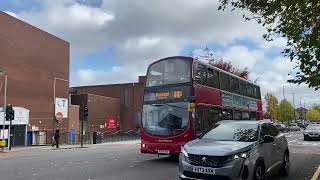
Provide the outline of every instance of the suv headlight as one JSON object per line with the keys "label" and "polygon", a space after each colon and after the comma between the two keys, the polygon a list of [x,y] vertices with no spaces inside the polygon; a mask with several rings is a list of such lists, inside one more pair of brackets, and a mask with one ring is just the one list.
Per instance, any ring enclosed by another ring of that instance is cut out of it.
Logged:
{"label": "suv headlight", "polygon": [[188,153],[186,151],[182,146],[181,149],[181,157],[183,161],[188,162],[189,162],[189,158],[188,160],[189,156]]}
{"label": "suv headlight", "polygon": [[229,160],[235,160],[241,158],[245,159],[249,157],[250,156],[250,152],[248,151],[246,152],[245,152],[233,155],[229,157]]}

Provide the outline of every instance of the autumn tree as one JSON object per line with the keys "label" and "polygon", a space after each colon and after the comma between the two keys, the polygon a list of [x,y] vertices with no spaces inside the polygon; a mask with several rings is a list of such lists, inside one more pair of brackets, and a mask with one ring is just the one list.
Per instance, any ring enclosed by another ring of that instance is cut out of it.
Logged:
{"label": "autumn tree", "polygon": [[270,93],[266,93],[265,98],[265,99],[267,103],[267,113],[270,117],[271,119],[276,120],[274,119],[279,119],[279,107],[277,98],[272,94]]}
{"label": "autumn tree", "polygon": [[308,110],[306,114],[307,119],[310,120],[314,121],[319,120],[320,120],[320,112],[313,108],[312,108]]}
{"label": "autumn tree", "polygon": [[282,53],[292,61],[296,62],[297,65],[291,74],[294,78],[287,81],[298,84],[305,83],[316,89],[320,89],[320,68],[319,64],[320,54],[320,1],[316,0],[300,0],[296,1],[290,0],[220,0],[220,5],[218,9],[224,10],[230,5],[233,9],[237,8],[246,12],[243,16],[246,20],[255,20],[264,27],[265,27],[268,32],[262,36],[268,41],[271,41],[279,37],[286,39],[286,46]]}
{"label": "autumn tree", "polygon": [[288,122],[294,119],[294,114],[295,112],[293,107],[291,103],[285,99],[281,101],[279,105],[279,120],[283,121],[284,122]]}
{"label": "autumn tree", "polygon": [[233,66],[231,62],[223,59],[218,59],[211,50],[207,47],[205,48],[204,49],[203,54],[201,54],[197,56],[195,56],[191,53],[192,56],[196,59],[200,59],[204,60],[209,64],[223,70],[231,73],[235,75],[245,79],[248,80],[249,72],[247,68],[241,69],[239,69]]}

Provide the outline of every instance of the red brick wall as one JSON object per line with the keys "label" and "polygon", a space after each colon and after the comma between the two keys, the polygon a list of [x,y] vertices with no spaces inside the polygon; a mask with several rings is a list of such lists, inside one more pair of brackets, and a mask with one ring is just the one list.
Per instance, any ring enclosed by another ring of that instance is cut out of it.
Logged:
{"label": "red brick wall", "polygon": [[[30,25],[0,11],[0,69],[5,69],[8,73],[8,103],[18,106],[26,108],[30,110],[30,124],[39,128],[39,130],[44,129],[52,129],[53,109],[53,82],[55,77],[66,79],[69,80],[69,43],[50,34]],[[68,98],[69,87],[69,83],[61,81],[57,81],[56,96]],[[3,101],[3,88],[0,92],[0,103],[2,107]],[[4,82],[2,78],[0,82]]]}
{"label": "red brick wall", "polygon": [[77,87],[73,87],[77,94],[89,93],[103,96],[116,98],[120,100],[120,105],[121,129],[125,130],[129,130],[136,129],[136,119],[137,113],[141,112],[142,105],[142,101],[144,85],[143,83],[128,83],[126,84],[121,84],[105,85],[93,86]]}

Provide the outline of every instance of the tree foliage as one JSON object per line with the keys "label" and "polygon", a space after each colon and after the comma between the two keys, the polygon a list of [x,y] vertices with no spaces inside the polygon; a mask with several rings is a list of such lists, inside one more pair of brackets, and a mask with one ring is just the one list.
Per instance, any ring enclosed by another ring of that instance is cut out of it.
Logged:
{"label": "tree foliage", "polygon": [[235,75],[245,79],[248,80],[249,72],[247,68],[241,69],[234,67],[230,61],[228,61],[221,59],[216,58],[212,52],[207,46],[204,50],[204,53],[197,57],[193,57],[197,59],[202,59],[208,62],[208,64],[209,64],[223,70],[231,73]]}
{"label": "tree foliage", "polygon": [[307,119],[310,120],[314,121],[319,120],[320,120],[320,112],[314,108],[312,108],[308,110],[306,114]]}
{"label": "tree foliage", "polygon": [[267,33],[262,36],[267,40],[270,41],[277,37],[283,37],[287,40],[286,47],[282,53],[292,61],[296,62],[297,65],[291,74],[294,78],[287,81],[298,84],[305,83],[316,89],[320,88],[320,40],[320,0],[220,0],[220,5],[218,9],[225,10],[228,5],[230,5],[234,8],[238,8],[242,10],[247,10],[251,14],[242,16],[247,20],[255,20],[260,24],[261,24],[267,29]]}
{"label": "tree foliage", "polygon": [[282,122],[287,122],[292,120],[294,119],[294,115],[295,111],[291,103],[285,99],[281,101],[279,105],[279,120],[284,121]]}
{"label": "tree foliage", "polygon": [[270,119],[279,119],[279,109],[278,100],[274,95],[270,93],[266,93],[265,98],[265,99],[267,103],[267,113],[270,117]]}

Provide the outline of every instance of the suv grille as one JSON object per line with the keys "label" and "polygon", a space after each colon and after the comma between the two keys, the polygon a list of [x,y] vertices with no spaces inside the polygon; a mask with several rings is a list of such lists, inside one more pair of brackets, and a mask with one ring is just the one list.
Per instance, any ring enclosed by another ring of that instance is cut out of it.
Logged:
{"label": "suv grille", "polygon": [[201,155],[189,154],[189,156],[190,164],[198,166],[212,167],[217,168],[221,167],[225,165],[228,159],[228,157],[226,156],[213,156]]}

